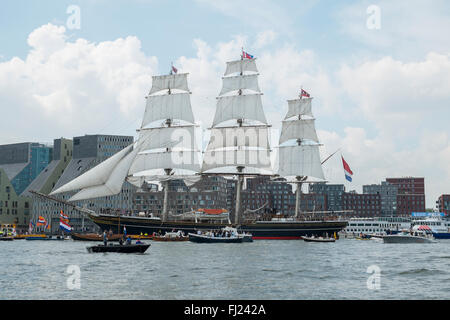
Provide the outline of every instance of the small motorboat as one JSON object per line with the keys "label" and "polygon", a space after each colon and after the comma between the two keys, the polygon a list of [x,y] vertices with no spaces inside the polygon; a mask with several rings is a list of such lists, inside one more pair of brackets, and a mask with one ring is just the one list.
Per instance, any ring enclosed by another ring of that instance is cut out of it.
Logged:
{"label": "small motorboat", "polygon": [[44,236],[38,235],[36,236],[29,236],[24,238],[27,240],[43,240],[50,241],[52,240],[57,241],[70,240],[70,238],[69,237],[59,236],[60,235],[54,236]]}
{"label": "small motorboat", "polygon": [[334,238],[314,237],[316,236],[307,237],[309,236],[302,236],[302,239],[307,242],[335,242],[336,239]]}
{"label": "small motorboat", "polygon": [[114,244],[104,245],[99,245],[95,246],[87,247],[88,252],[93,253],[106,252],[127,253],[144,253],[150,246],[150,244],[140,243],[142,244],[128,244],[118,245]]}
{"label": "small motorboat", "polygon": [[3,237],[0,237],[0,241],[13,241],[13,237],[7,236]]}
{"label": "small motorboat", "polygon": [[253,238],[251,234],[242,233],[238,233],[237,228],[226,227],[217,232],[212,231],[204,233],[188,233],[189,241],[199,243],[234,243],[253,242]]}

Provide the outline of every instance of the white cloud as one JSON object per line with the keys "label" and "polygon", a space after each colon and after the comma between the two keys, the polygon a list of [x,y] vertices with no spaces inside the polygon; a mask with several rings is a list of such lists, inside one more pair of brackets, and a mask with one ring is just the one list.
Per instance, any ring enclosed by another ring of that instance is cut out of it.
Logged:
{"label": "white cloud", "polygon": [[[404,57],[418,58],[430,51],[436,51],[440,52],[450,50],[450,43],[448,40],[448,30],[450,30],[450,21],[448,18],[449,2],[444,0],[424,1],[419,0],[401,1],[380,0],[375,2],[371,0],[364,0],[351,5],[347,6],[336,14],[339,23],[342,31],[363,44],[368,46],[368,49],[373,48],[387,50],[392,55],[400,55]],[[367,8],[372,5],[376,5],[380,10],[380,15],[381,29],[371,29],[367,28],[366,21],[371,15],[366,12]]]}
{"label": "white cloud", "polygon": [[157,72],[157,59],[143,55],[140,41],[135,37],[120,38],[114,41],[107,41],[96,44],[80,39],[69,43],[65,34],[65,28],[47,24],[33,31],[27,39],[31,49],[25,60],[16,58],[0,63],[0,103],[2,110],[2,118],[0,130],[1,144],[15,139],[52,141],[54,137],[70,137],[87,133],[125,133],[132,134],[137,125],[133,128],[126,128],[120,132],[113,132],[141,117],[145,102],[144,97],[148,90],[151,82],[151,75]]}

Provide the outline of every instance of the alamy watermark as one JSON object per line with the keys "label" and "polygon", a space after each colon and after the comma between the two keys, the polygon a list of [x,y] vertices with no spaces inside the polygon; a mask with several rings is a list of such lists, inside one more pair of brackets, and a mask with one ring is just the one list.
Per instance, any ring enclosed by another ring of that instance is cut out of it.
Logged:
{"label": "alamy watermark", "polygon": [[66,274],[68,274],[69,275],[66,281],[66,285],[69,290],[77,290],[81,289],[81,271],[79,266],[77,265],[69,265],[66,270]]}
{"label": "alamy watermark", "polygon": [[66,13],[70,15],[67,20],[66,23],[67,28],[70,30],[79,29],[77,30],[81,29],[81,10],[79,6],[75,5],[71,5],[67,8]]}
{"label": "alamy watermark", "polygon": [[366,272],[370,274],[371,274],[368,278],[366,284],[368,289],[371,290],[379,290],[381,287],[381,268],[376,265],[372,265],[367,268]]}
{"label": "alamy watermark", "polygon": [[367,8],[366,13],[369,15],[366,21],[366,25],[369,30],[377,30],[381,29],[381,10],[379,6],[375,5],[371,5]]}

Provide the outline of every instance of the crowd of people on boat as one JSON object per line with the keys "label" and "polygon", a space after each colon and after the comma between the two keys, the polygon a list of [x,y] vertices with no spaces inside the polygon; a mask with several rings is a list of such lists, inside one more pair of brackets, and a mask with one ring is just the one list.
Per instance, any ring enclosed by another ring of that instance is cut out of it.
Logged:
{"label": "crowd of people on boat", "polygon": [[197,234],[215,238],[225,238],[236,237],[237,235],[237,233],[233,230],[217,230],[203,231],[199,230],[197,233]]}

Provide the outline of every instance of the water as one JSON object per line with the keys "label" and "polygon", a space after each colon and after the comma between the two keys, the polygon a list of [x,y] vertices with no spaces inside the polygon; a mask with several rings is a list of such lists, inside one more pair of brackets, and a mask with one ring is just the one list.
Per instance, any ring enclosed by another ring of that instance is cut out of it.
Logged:
{"label": "water", "polygon": [[[278,300],[317,299],[450,299],[450,241],[442,240],[433,244],[385,244],[374,240],[366,241],[342,239],[334,243],[311,243],[300,241],[258,241],[240,244],[198,244],[187,242],[170,243],[154,242],[145,254],[88,253],[86,247],[95,243],[71,241],[31,241],[21,240],[9,242],[0,242],[0,299],[201,299],[274,299]],[[67,281],[72,275],[66,272],[70,265],[78,266],[80,271],[80,289],[68,289]],[[374,264],[380,271],[380,289],[368,289],[367,280],[373,273],[367,273],[367,268]]]}

